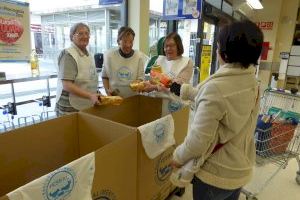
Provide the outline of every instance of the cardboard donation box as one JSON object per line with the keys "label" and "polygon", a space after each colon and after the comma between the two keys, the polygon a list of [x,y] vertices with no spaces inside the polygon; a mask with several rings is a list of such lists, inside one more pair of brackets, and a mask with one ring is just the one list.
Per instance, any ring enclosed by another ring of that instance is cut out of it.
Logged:
{"label": "cardboard donation box", "polygon": [[[157,147],[155,146],[150,147],[150,149],[155,150],[161,148],[159,143],[163,138],[167,128],[172,127],[175,139],[174,144],[178,144],[182,142],[186,135],[188,125],[189,109],[186,107],[165,117],[161,117],[162,109],[162,99],[158,98],[153,98],[142,96],[136,96],[125,99],[120,106],[100,106],[91,108],[81,111],[98,117],[107,119],[113,123],[117,122],[118,126],[124,124],[135,129],[138,137],[137,147],[138,145],[137,154],[138,169],[137,190],[137,200],[164,200],[175,188],[169,180],[172,169],[170,165],[174,149],[174,145],[172,145],[152,158],[150,158],[148,152],[144,149],[145,142],[143,137],[143,141],[140,127],[144,127],[144,129],[148,135],[156,134],[155,139],[158,143]],[[170,117],[174,123],[173,124],[173,128],[171,125],[166,127],[166,123],[162,122],[166,117]],[[153,124],[153,126],[146,127],[149,124]],[[151,132],[151,128],[153,128],[154,132]]]}
{"label": "cardboard donation box", "polygon": [[105,199],[136,200],[137,160],[137,135],[134,128],[113,122],[83,113],[76,113],[29,126],[17,129],[11,131],[0,135],[0,197],[1,200],[8,199],[17,199],[28,200],[45,199],[49,200],[60,199]]}

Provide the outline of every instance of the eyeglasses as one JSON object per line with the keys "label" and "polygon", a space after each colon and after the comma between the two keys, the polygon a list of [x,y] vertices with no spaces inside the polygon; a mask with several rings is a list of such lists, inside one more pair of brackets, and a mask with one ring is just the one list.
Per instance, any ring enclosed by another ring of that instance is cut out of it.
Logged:
{"label": "eyeglasses", "polygon": [[177,45],[175,44],[165,44],[164,47],[165,49],[170,48],[177,48]]}
{"label": "eyeglasses", "polygon": [[81,32],[73,34],[80,37],[81,37],[85,36],[90,37],[90,33],[88,32]]}

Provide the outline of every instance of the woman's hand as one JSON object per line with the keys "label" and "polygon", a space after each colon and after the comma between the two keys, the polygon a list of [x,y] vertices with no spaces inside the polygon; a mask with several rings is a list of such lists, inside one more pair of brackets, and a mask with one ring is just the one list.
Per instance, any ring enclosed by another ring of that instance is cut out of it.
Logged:
{"label": "woman's hand", "polygon": [[157,89],[157,85],[153,84],[149,81],[145,81],[144,83],[144,87],[142,91],[138,91],[141,92],[148,92],[148,93],[153,91],[157,91],[158,87]]}
{"label": "woman's hand", "polygon": [[145,81],[144,84],[144,89],[141,91],[139,92],[148,92],[148,93],[153,91],[164,92],[168,92],[169,90],[170,89],[164,86],[165,85],[158,84],[154,82],[149,81]]}
{"label": "woman's hand", "polygon": [[100,105],[101,103],[99,99],[100,99],[101,94],[96,93],[92,93],[91,95],[90,93],[90,100],[92,101],[93,105]]}
{"label": "woman's hand", "polygon": [[105,90],[107,96],[112,96],[112,92],[114,92],[110,89],[106,89],[108,90]]}
{"label": "woman's hand", "polygon": [[183,166],[177,162],[173,160],[172,160],[170,164],[173,169],[181,168]]}

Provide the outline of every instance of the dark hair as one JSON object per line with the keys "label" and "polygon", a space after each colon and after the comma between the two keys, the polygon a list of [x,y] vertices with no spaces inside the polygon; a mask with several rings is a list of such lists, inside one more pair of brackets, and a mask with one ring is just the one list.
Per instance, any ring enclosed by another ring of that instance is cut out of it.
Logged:
{"label": "dark hair", "polygon": [[[162,46],[164,46],[166,41],[170,39],[173,39],[175,41],[177,48],[177,56],[181,56],[184,52],[184,50],[181,38],[178,33],[174,32],[170,33],[169,33],[164,40],[164,45]],[[163,50],[163,55],[166,55],[164,51]]]}
{"label": "dark hair", "polygon": [[218,50],[223,60],[227,63],[240,63],[244,68],[248,68],[250,64],[257,65],[257,62],[262,50],[263,36],[262,31],[258,28],[256,24],[247,20],[238,22],[234,22],[231,24],[224,26],[221,30],[218,36]]}
{"label": "dark hair", "polygon": [[89,30],[87,31],[90,32],[90,30],[88,26],[89,25],[87,25],[84,23],[77,23],[73,25],[70,29],[70,33],[69,37],[70,35],[70,40],[73,41],[73,37],[79,27],[85,27]]}
{"label": "dark hair", "polygon": [[127,36],[131,34],[133,37],[133,38],[135,37],[135,33],[132,28],[124,26],[120,28],[119,27],[117,40],[118,44],[120,40],[125,36]]}

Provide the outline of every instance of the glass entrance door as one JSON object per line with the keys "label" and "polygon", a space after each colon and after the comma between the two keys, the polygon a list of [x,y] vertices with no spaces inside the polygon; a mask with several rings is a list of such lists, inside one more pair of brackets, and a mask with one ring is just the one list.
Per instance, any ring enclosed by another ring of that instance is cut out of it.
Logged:
{"label": "glass entrance door", "polygon": [[[211,68],[214,64],[216,61],[215,50],[216,52],[216,45],[214,42],[215,38],[216,26],[213,24],[205,21],[203,26],[202,47],[199,48],[202,49],[202,53],[200,50],[200,55],[196,55],[197,42],[201,42],[197,37],[198,23],[198,19],[185,19],[183,20],[179,20],[177,24],[177,30],[179,35],[181,36],[184,48],[184,56],[191,58],[195,64],[199,63],[199,66],[195,66],[196,72],[195,70],[193,81],[195,84],[206,79],[214,70],[212,72]],[[197,62],[200,61],[201,59],[201,62]]]}
{"label": "glass entrance door", "polygon": [[180,36],[182,39],[184,49],[184,53],[183,55],[187,57],[190,57],[193,61],[195,64],[196,50],[197,38],[197,34],[198,20],[196,19],[187,19],[183,20],[179,20],[177,24],[177,31]]}

